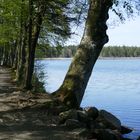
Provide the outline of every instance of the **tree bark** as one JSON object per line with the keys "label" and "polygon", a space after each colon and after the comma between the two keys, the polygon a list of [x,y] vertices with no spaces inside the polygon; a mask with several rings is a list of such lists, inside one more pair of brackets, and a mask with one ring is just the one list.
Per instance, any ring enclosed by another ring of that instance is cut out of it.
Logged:
{"label": "tree bark", "polygon": [[32,78],[34,67],[35,51],[37,43],[39,36],[40,31],[43,19],[45,12],[45,6],[41,5],[39,6],[38,11],[38,12],[35,19],[34,18],[34,23],[36,24],[33,24],[32,14],[33,4],[32,0],[29,1],[31,1],[30,4],[30,15],[29,30],[28,48],[28,53],[26,67],[26,73],[24,85],[24,88],[29,90],[32,89]]}
{"label": "tree bark", "polygon": [[21,0],[21,4],[20,17],[21,15],[20,22],[20,30],[19,39],[18,37],[16,52],[17,52],[14,66],[16,69],[16,80],[21,87],[23,87],[23,83],[25,78],[25,71],[26,55],[27,39],[27,18],[24,18],[24,10],[23,12],[24,7],[23,5],[25,4],[25,0]]}
{"label": "tree bark", "polygon": [[84,93],[86,88],[93,69],[95,63],[102,49],[104,44],[108,42],[108,37],[106,33],[107,27],[106,22],[109,16],[108,15],[109,8],[112,6],[112,0],[90,0],[90,4],[88,12],[87,20],[86,21],[84,33],[80,44],[70,66],[63,83],[59,89],[51,95],[57,96],[60,101],[61,101],[65,104],[66,104],[70,107],[75,108],[80,106]]}
{"label": "tree bark", "polygon": [[0,47],[0,65],[2,65],[3,61],[4,48],[5,47]]}

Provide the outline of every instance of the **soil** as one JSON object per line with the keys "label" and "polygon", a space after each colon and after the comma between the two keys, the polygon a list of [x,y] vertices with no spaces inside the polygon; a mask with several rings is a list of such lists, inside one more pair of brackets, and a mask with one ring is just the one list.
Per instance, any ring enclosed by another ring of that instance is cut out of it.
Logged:
{"label": "soil", "polygon": [[61,108],[62,107],[58,106],[56,101],[56,107],[52,107],[54,103],[54,100],[50,98],[50,96],[46,94],[33,94],[28,91],[27,92],[23,91],[20,90],[12,80],[11,76],[12,72],[12,70],[8,68],[2,67],[0,67],[0,140],[71,140],[78,139],[75,130],[71,128],[67,128],[63,126],[58,125],[58,119],[59,119],[58,115]]}

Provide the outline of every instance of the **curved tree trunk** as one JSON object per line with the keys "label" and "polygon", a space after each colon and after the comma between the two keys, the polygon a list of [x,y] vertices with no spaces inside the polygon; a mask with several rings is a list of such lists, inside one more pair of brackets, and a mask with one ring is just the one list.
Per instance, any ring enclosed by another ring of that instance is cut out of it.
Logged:
{"label": "curved tree trunk", "polygon": [[109,8],[112,6],[112,0],[90,0],[90,6],[88,12],[87,20],[85,26],[85,30],[80,44],[70,66],[63,83],[61,87],[55,92],[51,95],[54,95],[59,98],[62,102],[66,104],[70,107],[79,107],[81,102],[88,82],[93,69],[95,63],[102,49],[104,44],[108,42],[108,37],[106,34],[107,27],[106,22],[109,16],[108,15]]}

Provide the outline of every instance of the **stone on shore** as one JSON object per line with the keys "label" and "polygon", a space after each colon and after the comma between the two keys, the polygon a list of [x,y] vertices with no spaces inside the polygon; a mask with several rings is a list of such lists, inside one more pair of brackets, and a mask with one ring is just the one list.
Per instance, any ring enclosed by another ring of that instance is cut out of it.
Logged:
{"label": "stone on shore", "polygon": [[109,129],[95,129],[94,134],[96,136],[97,140],[122,140],[122,137],[120,133],[118,132],[113,131]]}
{"label": "stone on shore", "polygon": [[89,131],[87,129],[83,128],[75,128],[77,129],[73,129],[72,132],[73,135],[76,140],[87,140],[87,137],[89,137]]}
{"label": "stone on shore", "polygon": [[132,132],[133,130],[130,128],[126,126],[121,126],[121,134],[127,134]]}
{"label": "stone on shore", "polygon": [[70,128],[74,128],[78,129],[82,128],[86,130],[87,134],[91,139],[102,140],[124,140],[127,138],[123,138],[122,134],[126,134],[132,132],[132,129],[129,128],[125,126],[121,126],[121,123],[119,119],[110,113],[104,110],[102,110],[98,111],[96,108],[92,107],[88,108],[80,109],[79,110],[73,109],[60,113],[59,115],[61,123],[62,124]]}
{"label": "stone on shore", "polygon": [[94,120],[98,117],[99,113],[98,109],[94,107],[88,107],[84,109],[86,112],[88,116],[89,117],[93,119]]}
{"label": "stone on shore", "polygon": [[79,121],[87,123],[89,120],[87,113],[84,111],[79,110],[77,111],[78,119]]}
{"label": "stone on shore", "polygon": [[72,119],[68,119],[67,121],[66,119],[65,126],[73,128],[84,127],[84,124],[80,123],[78,120]]}
{"label": "stone on shore", "polygon": [[72,109],[64,112],[62,112],[59,114],[60,122],[61,124],[65,123],[66,120],[71,119],[78,120],[77,111],[78,110]]}
{"label": "stone on shore", "polygon": [[104,110],[100,110],[99,114],[99,118],[98,118],[107,128],[120,130],[121,132],[121,123],[119,119],[110,113]]}

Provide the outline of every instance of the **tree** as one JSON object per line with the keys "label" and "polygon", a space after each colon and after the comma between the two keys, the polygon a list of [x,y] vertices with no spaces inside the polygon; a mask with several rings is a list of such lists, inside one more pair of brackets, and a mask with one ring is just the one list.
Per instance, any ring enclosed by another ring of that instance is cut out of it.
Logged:
{"label": "tree", "polygon": [[[64,8],[65,8],[67,4],[67,0],[48,1],[44,0],[37,1],[29,0],[29,12],[28,37],[27,58],[26,63],[26,67],[25,65],[26,70],[24,84],[24,88],[29,90],[32,89],[32,82],[31,84],[34,67],[35,52],[41,29],[42,26],[44,21],[46,21],[47,25],[44,26],[50,25],[52,25],[48,27],[51,29],[46,28],[48,29],[45,28],[47,33],[53,33],[53,36],[58,35],[59,35],[59,39],[60,37],[67,38],[65,37],[69,36],[69,25],[67,21],[68,19],[64,12]],[[45,19],[45,16],[49,18]],[[61,23],[60,21],[61,19]]]}
{"label": "tree", "polygon": [[[42,36],[47,38],[48,43],[48,45],[50,40],[55,39],[59,42],[58,39],[63,38],[67,39],[66,38],[70,36],[69,20],[68,16],[65,14],[64,10],[68,4],[68,0],[53,0],[55,1],[47,0],[39,0],[41,1],[33,0],[18,0],[20,1],[15,0],[11,1],[9,0],[5,1],[1,0],[0,7],[0,12],[1,20],[0,24],[3,25],[0,27],[1,33],[1,35],[0,44],[3,55],[3,57],[1,57],[1,62],[3,65],[7,65],[16,69],[16,78],[22,88],[24,88],[28,90],[32,89],[32,77],[34,69],[34,64],[35,52],[38,40],[40,41],[43,33],[46,32],[44,33],[46,34]],[[42,33],[40,36],[40,32]]]}
{"label": "tree", "polygon": [[[70,107],[79,107],[81,102],[88,82],[93,68],[96,61],[104,45],[104,44],[108,42],[108,37],[106,34],[107,27],[106,22],[109,16],[108,17],[108,12],[111,7],[112,7],[113,3],[117,8],[120,3],[122,3],[124,8],[126,8],[127,13],[133,13],[132,7],[131,6],[129,2],[125,1],[122,2],[117,0],[113,1],[114,0],[90,0],[89,3],[89,8],[87,17],[85,27],[84,33],[80,44],[70,66],[63,83],[58,90],[53,93],[53,96],[57,97],[62,102]],[[123,15],[123,14],[118,11],[113,6],[113,11],[118,15],[121,20],[124,20]]]}
{"label": "tree", "polygon": [[[18,11],[19,1],[14,0],[12,1],[8,1],[10,0],[5,1],[1,0],[0,3],[0,45],[2,52],[2,56],[0,62],[1,60],[1,65],[11,66],[14,64],[15,50],[15,46],[17,43],[17,36],[19,35],[19,31],[18,26],[19,26],[18,21]],[[15,10],[16,9],[18,10]]]}
{"label": "tree", "polygon": [[108,18],[108,13],[109,9],[112,5],[113,4],[111,0],[107,0],[103,1],[102,0],[94,1],[96,0],[91,0],[88,12],[87,20],[86,21],[84,33],[80,44],[70,66],[63,83],[61,87],[54,93],[53,94],[58,97],[59,95],[59,99],[63,102],[71,107],[79,107],[79,106],[81,102],[90,76],[94,65],[101,51],[104,44],[108,42],[108,37],[106,34],[107,27],[106,22]]}

